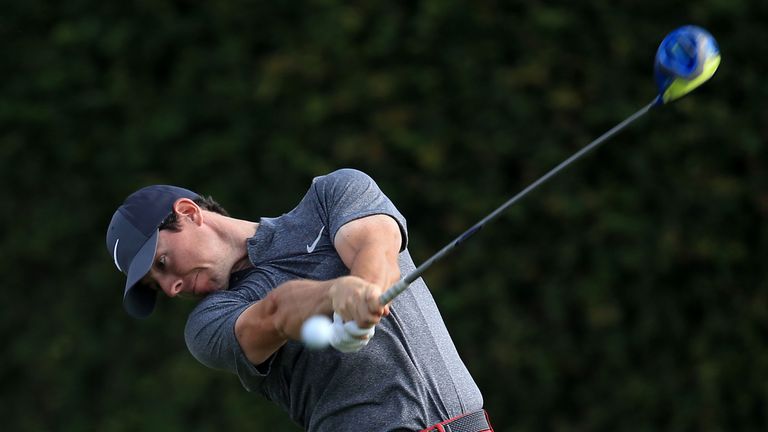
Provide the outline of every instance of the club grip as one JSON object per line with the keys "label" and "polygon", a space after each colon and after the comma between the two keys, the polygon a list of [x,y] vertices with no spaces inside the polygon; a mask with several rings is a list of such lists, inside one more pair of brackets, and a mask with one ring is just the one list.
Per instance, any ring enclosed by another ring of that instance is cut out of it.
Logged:
{"label": "club grip", "polygon": [[386,305],[391,302],[394,298],[405,290],[410,284],[404,279],[402,279],[396,283],[392,286],[380,296],[379,301],[382,306]]}

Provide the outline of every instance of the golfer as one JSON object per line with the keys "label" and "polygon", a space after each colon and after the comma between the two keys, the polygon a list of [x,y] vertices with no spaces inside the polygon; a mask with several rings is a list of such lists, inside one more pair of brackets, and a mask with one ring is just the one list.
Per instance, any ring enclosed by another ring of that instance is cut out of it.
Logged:
{"label": "golfer", "polygon": [[[492,431],[479,390],[456,351],[431,294],[420,278],[386,307],[377,303],[381,293],[415,267],[406,248],[408,239],[405,219],[369,176],[357,170],[342,169],[314,179],[306,195],[293,210],[276,218],[261,218],[256,222],[233,218],[215,201],[182,188],[163,185],[148,186],[131,194],[115,212],[107,231],[107,249],[117,268],[127,276],[123,300],[124,309],[133,317],[144,318],[152,314],[159,291],[170,297],[193,296],[201,299],[189,316],[185,330],[186,345],[193,356],[206,366],[236,374],[246,390],[261,394],[287,412],[291,419],[309,431],[325,432],[436,431],[467,432]],[[319,313],[330,317],[335,312],[345,321],[355,321],[360,328],[376,326],[373,337],[354,335],[342,351],[333,347],[312,351],[300,342],[301,324],[308,318]]]}

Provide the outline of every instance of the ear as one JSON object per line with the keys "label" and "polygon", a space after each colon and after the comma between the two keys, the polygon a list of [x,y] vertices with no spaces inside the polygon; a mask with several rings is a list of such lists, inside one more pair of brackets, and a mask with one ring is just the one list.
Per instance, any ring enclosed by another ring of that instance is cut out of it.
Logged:
{"label": "ear", "polygon": [[187,219],[198,226],[202,225],[203,220],[202,209],[193,201],[187,198],[179,198],[173,205],[174,212],[178,215],[178,220]]}
{"label": "ear", "polygon": [[180,283],[175,283],[169,288],[169,292],[166,294],[170,297],[176,297],[181,291],[182,284]]}

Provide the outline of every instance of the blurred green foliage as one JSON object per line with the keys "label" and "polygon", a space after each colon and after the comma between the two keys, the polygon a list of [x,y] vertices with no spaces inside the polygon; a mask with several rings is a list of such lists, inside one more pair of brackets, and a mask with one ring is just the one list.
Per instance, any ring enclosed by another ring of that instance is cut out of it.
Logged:
{"label": "blurred green foliage", "polygon": [[764,0],[528,2],[433,0],[418,2],[333,1],[269,2],[147,0],[120,2],[26,0],[5,3],[0,21],[0,178],[10,196],[3,202],[0,259],[4,295],[0,325],[5,348],[0,361],[1,407],[6,431],[138,431],[297,430],[281,411],[241,389],[236,377],[203,368],[186,352],[181,331],[191,303],[163,301],[152,319],[134,322],[120,308],[122,276],[114,270],[103,237],[112,212],[128,193],[151,182],[179,184],[213,196],[238,217],[275,216],[293,207],[314,176],[346,165],[370,172],[409,219],[411,253],[419,262],[580,147],[651,100],[656,92],[651,77],[653,54],[666,32],[690,22],[708,28],[719,40],[724,62],[712,81],[674,105],[654,112],[518,205],[426,275],[458,347],[479,384],[498,431],[743,431],[768,429],[768,280],[763,261],[768,251],[767,83],[765,79],[768,5]]}

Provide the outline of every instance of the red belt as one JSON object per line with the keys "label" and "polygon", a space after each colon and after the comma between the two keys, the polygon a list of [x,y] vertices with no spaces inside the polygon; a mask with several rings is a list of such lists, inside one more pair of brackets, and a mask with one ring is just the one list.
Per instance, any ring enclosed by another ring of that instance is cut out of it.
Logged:
{"label": "red belt", "polygon": [[479,410],[470,413],[461,415],[441,422],[422,430],[421,432],[493,432],[487,413],[483,410]]}

